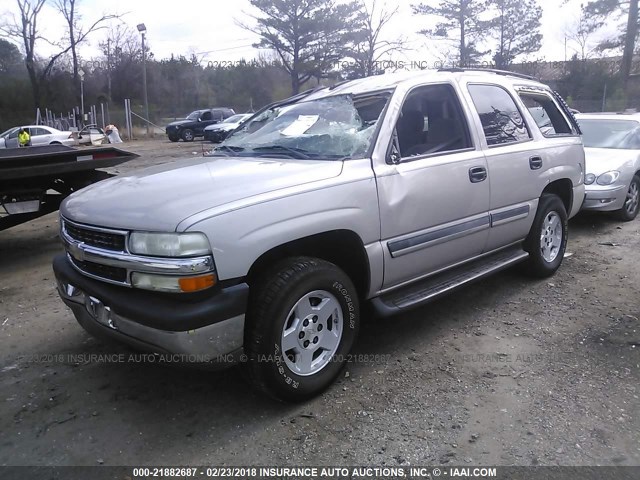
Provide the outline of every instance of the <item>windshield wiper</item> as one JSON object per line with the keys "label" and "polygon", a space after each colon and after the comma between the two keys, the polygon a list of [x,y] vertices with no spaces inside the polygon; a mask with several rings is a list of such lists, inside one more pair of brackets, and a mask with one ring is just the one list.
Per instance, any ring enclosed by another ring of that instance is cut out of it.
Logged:
{"label": "windshield wiper", "polygon": [[223,156],[228,157],[233,155],[230,154],[234,154],[246,150],[242,147],[231,146],[225,145],[221,145],[214,148],[208,152],[205,156]]}
{"label": "windshield wiper", "polygon": [[287,153],[294,158],[301,159],[310,159],[308,154],[309,152],[303,149],[296,148],[292,147],[288,147],[280,145],[272,145],[270,146],[256,147],[251,150],[258,152],[275,152],[279,151],[283,153]]}

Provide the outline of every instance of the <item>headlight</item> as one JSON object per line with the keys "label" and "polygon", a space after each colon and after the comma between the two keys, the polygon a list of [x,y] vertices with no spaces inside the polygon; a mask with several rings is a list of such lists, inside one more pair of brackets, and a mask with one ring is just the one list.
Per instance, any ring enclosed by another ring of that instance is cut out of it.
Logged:
{"label": "headlight", "polygon": [[620,173],[619,171],[610,171],[599,175],[597,179],[597,183],[598,185],[602,185],[604,186],[613,184],[619,177]]}
{"label": "headlight", "polygon": [[173,233],[133,232],[129,238],[129,249],[131,253],[142,255],[165,257],[188,257],[211,254],[211,249],[207,237],[202,233]]}
{"label": "headlight", "polygon": [[596,177],[594,174],[590,173],[585,175],[584,183],[587,185],[590,185],[594,183],[596,179]]}

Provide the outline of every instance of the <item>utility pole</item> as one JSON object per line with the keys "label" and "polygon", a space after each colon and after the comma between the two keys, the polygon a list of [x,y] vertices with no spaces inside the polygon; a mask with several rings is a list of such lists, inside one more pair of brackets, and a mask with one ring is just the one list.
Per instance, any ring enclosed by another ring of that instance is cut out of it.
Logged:
{"label": "utility pole", "polygon": [[145,37],[146,38],[146,27],[143,23],[136,26],[142,37],[142,50],[143,72],[143,97],[145,112],[146,130],[147,138],[151,137],[150,136],[149,112],[148,105],[147,87],[146,64]]}
{"label": "utility pole", "polygon": [[110,44],[110,39],[107,39],[107,69],[108,91],[108,97],[110,103],[112,97],[111,74],[111,65]]}

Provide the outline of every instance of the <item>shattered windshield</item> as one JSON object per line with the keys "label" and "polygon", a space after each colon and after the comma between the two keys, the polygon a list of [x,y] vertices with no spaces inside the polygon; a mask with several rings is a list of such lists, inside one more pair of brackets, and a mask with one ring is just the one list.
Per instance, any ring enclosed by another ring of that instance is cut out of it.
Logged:
{"label": "shattered windshield", "polygon": [[305,101],[267,110],[246,123],[244,127],[232,135],[215,150],[213,154],[227,152],[242,155],[285,156],[304,159],[336,159],[359,158],[365,156],[370,147],[377,123],[390,95],[386,92],[357,97],[349,95],[338,95],[310,101]]}

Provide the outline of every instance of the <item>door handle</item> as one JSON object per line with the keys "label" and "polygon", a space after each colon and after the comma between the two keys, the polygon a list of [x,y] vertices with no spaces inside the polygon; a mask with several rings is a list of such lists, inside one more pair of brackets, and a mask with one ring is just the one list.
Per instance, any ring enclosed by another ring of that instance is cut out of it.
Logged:
{"label": "door handle", "polygon": [[472,184],[473,183],[478,183],[483,181],[486,180],[487,176],[487,171],[485,167],[473,167],[469,169],[469,178]]}
{"label": "door handle", "polygon": [[543,162],[542,157],[538,156],[531,156],[529,160],[530,169],[533,170],[537,170],[543,167]]}

